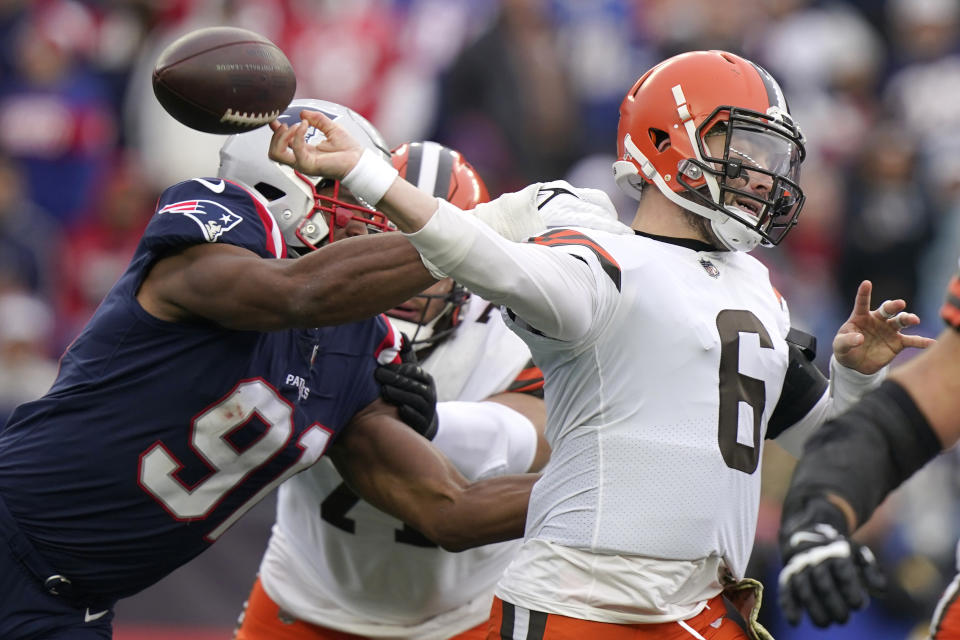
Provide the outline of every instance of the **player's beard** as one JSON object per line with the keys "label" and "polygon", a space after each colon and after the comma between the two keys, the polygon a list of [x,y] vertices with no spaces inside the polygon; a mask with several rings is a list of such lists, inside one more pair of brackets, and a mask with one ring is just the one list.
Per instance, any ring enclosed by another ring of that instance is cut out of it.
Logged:
{"label": "player's beard", "polygon": [[699,239],[711,245],[717,250],[725,250],[725,246],[721,243],[714,233],[710,225],[710,221],[703,216],[681,208],[681,214],[687,226],[696,232]]}

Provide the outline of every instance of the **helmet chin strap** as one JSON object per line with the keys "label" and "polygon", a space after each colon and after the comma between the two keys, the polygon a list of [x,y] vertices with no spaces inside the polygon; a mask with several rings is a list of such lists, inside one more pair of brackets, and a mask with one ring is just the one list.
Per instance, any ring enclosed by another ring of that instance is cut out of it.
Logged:
{"label": "helmet chin strap", "polygon": [[732,217],[727,216],[722,221],[715,218],[710,219],[711,228],[719,240],[730,250],[748,252],[755,248],[761,241],[760,236]]}

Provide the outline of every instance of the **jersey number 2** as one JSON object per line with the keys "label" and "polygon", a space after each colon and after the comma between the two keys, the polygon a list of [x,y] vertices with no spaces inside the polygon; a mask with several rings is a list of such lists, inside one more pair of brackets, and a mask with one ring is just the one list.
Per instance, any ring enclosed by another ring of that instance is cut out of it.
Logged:
{"label": "jersey number 2", "polygon": [[[765,381],[740,373],[740,333],[757,333],[760,347],[772,349],[773,344],[765,327],[753,313],[745,310],[723,310],[717,315],[716,324],[721,341],[721,355],[719,369],[719,419],[718,444],[725,463],[731,468],[751,475],[757,468],[760,456],[762,418],[766,401]],[[752,446],[741,443],[737,440],[741,402],[752,408]]]}

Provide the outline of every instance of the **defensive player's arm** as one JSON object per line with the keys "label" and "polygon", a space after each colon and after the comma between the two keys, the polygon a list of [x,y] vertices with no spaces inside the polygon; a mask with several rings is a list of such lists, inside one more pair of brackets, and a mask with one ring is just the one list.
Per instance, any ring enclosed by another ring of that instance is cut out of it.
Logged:
{"label": "defensive player's arm", "polygon": [[331,448],[329,455],[342,477],[359,496],[378,508],[406,522],[447,550],[454,551],[520,537],[524,530],[529,493],[537,476],[530,474],[505,476],[469,483],[437,448],[397,419],[395,409],[378,399],[356,415]]}
{"label": "defensive player's arm", "polygon": [[203,318],[231,329],[261,331],[334,325],[369,317],[399,304],[434,282],[411,244],[397,232],[343,239],[293,260],[265,259],[244,248],[222,243],[194,245],[159,260],[146,277],[138,293],[138,299],[146,311],[163,320],[176,321]]}
{"label": "defensive player's arm", "polygon": [[779,576],[779,602],[787,620],[796,625],[805,612],[818,627],[848,620],[851,611],[864,607],[869,592],[882,588],[884,580],[871,551],[848,537],[890,493],[947,446],[954,444],[960,436],[960,335],[951,329],[943,333],[935,345],[891,373],[890,379],[863,397],[851,410],[828,422],[811,437],[795,470],[783,505],[779,538],[784,567]]}
{"label": "defensive player's arm", "polygon": [[818,627],[848,620],[851,610],[862,608],[867,600],[866,593],[881,588],[884,581],[872,552],[848,537],[893,490],[960,436],[960,333],[960,277],[952,279],[942,316],[952,328],[943,332],[936,343],[910,361],[894,369],[886,382],[866,395],[850,410],[827,422],[808,442],[795,470],[782,510],[779,539],[784,565],[779,577],[779,602],[787,620],[796,625],[805,612]]}
{"label": "defensive player's arm", "polygon": [[824,427],[824,436],[811,441],[804,453],[804,468],[796,475],[792,485],[797,493],[806,495],[823,494],[844,512],[851,532],[867,519],[886,496],[942,450],[951,447],[960,440],[960,332],[947,328],[938,338],[936,344],[890,373],[889,382],[839,418]]}

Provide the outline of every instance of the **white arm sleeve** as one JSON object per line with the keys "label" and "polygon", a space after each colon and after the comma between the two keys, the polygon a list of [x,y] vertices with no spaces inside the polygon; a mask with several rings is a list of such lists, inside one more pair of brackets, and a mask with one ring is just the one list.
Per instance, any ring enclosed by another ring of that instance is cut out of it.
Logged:
{"label": "white arm sleeve", "polygon": [[837,361],[835,357],[831,355],[829,387],[810,411],[799,421],[784,431],[775,441],[791,454],[799,458],[806,440],[826,421],[846,411],[867,392],[878,387],[886,377],[889,367],[885,367],[873,374],[863,374],[844,366]]}
{"label": "white arm sleeve", "polygon": [[550,248],[529,243],[517,243],[502,238],[482,222],[447,202],[440,200],[438,210],[421,230],[406,235],[419,252],[440,272],[453,277],[459,283],[489,301],[507,306],[530,326],[550,337],[563,340],[573,340],[583,337],[589,329],[599,304],[597,286],[606,286],[606,282],[599,283],[589,265],[561,248]]}
{"label": "white arm sleeve", "polygon": [[527,472],[534,460],[538,439],[534,425],[522,414],[502,404],[495,402],[472,402],[448,401],[437,404],[438,430],[433,442],[453,463],[468,480],[473,481],[492,476]]}

